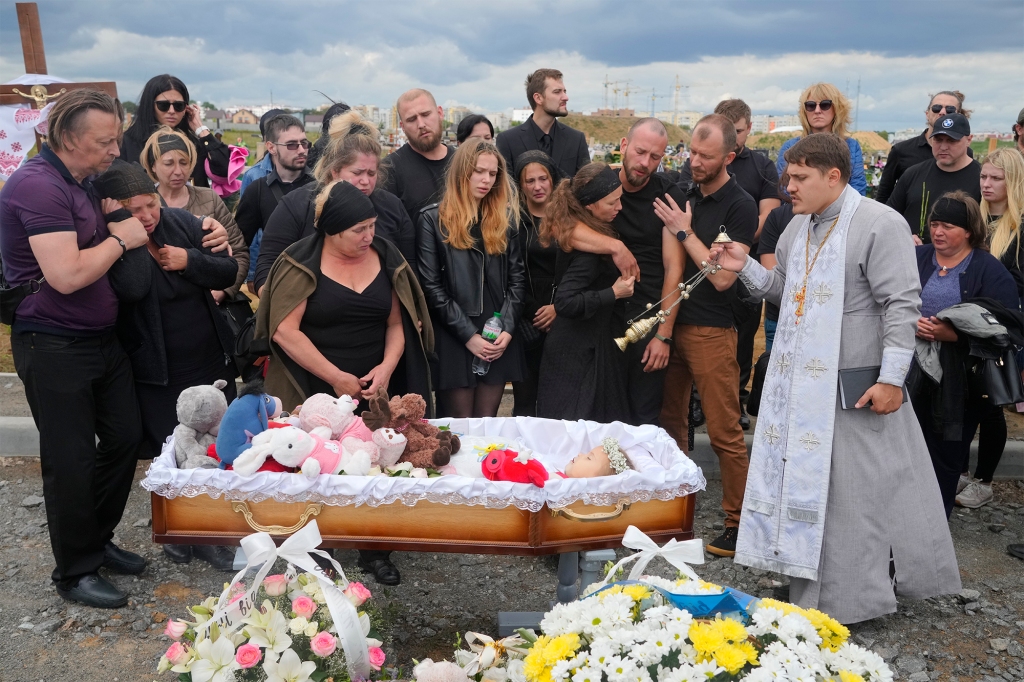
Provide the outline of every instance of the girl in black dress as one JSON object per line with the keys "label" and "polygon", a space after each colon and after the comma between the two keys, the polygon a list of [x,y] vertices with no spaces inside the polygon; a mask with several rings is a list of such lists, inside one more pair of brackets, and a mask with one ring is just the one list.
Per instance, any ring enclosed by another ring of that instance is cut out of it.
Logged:
{"label": "girl in black dress", "polygon": [[560,176],[559,170],[547,154],[537,149],[520,154],[515,161],[515,173],[521,200],[520,221],[518,234],[526,272],[526,291],[521,326],[526,365],[526,377],[521,381],[513,383],[514,403],[513,416],[537,416],[537,395],[539,375],[545,338],[556,316],[553,302],[558,248],[550,238],[542,240],[540,232],[546,205]]}
{"label": "girl in black dress", "polygon": [[[439,367],[436,383],[440,399],[451,417],[492,417],[497,414],[506,382],[521,381],[526,373],[522,347],[515,333],[523,307],[525,288],[524,266],[516,233],[519,205],[502,157],[492,143],[472,137],[458,148],[448,172],[442,203],[424,209],[419,220],[419,277],[433,316]],[[502,332],[493,344],[480,335],[486,321],[497,312],[501,315]],[[475,357],[490,362],[489,371],[481,376],[472,370]]]}
{"label": "girl in black dress", "polygon": [[616,237],[610,224],[621,208],[621,185],[617,173],[603,163],[595,162],[583,167],[572,180],[562,180],[548,203],[542,234],[545,239],[554,238],[562,249],[557,269],[561,274],[554,296],[555,319],[545,341],[538,393],[538,416],[571,420],[584,419],[605,423],[630,420],[625,378],[625,356],[615,345],[613,339],[624,327],[620,300],[633,294],[634,277],[623,278],[609,256],[571,250],[571,231],[581,223],[601,234]]}

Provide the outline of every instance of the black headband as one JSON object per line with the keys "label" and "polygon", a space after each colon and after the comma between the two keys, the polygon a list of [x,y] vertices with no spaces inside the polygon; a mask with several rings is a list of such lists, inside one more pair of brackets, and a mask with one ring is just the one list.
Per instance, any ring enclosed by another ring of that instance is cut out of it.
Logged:
{"label": "black headband", "polygon": [[371,218],[376,217],[374,205],[364,194],[353,185],[344,181],[339,181],[331,189],[328,197],[316,222],[317,229],[328,235],[335,235]]}
{"label": "black headband", "polygon": [[157,192],[155,185],[142,166],[137,163],[129,163],[116,158],[111,167],[93,181],[93,186],[101,198],[110,198],[116,200],[128,200],[135,196],[147,194],[153,194]]}
{"label": "black headband", "polygon": [[618,173],[607,165],[600,173],[584,186],[574,189],[573,193],[582,206],[586,206],[594,203],[607,196],[622,185]]}
{"label": "black headband", "polygon": [[960,227],[969,232],[971,231],[970,223],[966,203],[947,197],[940,197],[933,205],[929,218],[929,222],[941,222]]}
{"label": "black headband", "polygon": [[[190,151],[188,145],[181,136],[172,134],[164,134],[157,137],[157,144],[150,148],[149,159],[151,165],[155,164],[157,158],[170,151],[180,151],[184,153],[187,158],[191,158]],[[159,149],[158,154],[154,152]]]}
{"label": "black headband", "polygon": [[519,155],[515,160],[513,165],[515,178],[521,182],[521,177],[524,169],[531,164],[538,164],[544,167],[549,173],[552,183],[552,187],[557,186],[564,175],[558,168],[550,157],[542,151],[538,150],[529,150]]}

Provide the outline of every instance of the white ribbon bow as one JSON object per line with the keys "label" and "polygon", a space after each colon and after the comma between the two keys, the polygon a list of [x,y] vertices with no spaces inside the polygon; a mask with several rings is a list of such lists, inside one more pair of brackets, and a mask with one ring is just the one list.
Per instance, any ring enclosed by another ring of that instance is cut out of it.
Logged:
{"label": "white ribbon bow", "polygon": [[503,655],[510,651],[525,656],[528,651],[525,640],[518,635],[510,636],[497,641],[486,635],[474,632],[467,632],[465,639],[466,643],[475,655],[463,668],[466,675],[471,677],[480,672],[499,664]]}
{"label": "white ribbon bow", "polygon": [[671,539],[664,545],[660,547],[644,533],[634,526],[630,525],[623,536],[622,545],[627,548],[639,550],[638,552],[622,559],[615,565],[602,582],[602,586],[608,584],[623,565],[632,561],[636,561],[628,576],[628,580],[638,580],[643,574],[644,570],[652,559],[659,556],[663,558],[692,580],[701,580],[687,563],[704,564],[703,544],[701,539],[694,539],[681,542]]}
{"label": "white ribbon bow", "polygon": [[[368,678],[371,669],[367,645],[355,607],[310,555],[315,554],[328,560],[346,586],[348,582],[341,567],[328,553],[317,549],[322,541],[315,518],[306,526],[289,537],[278,548],[269,533],[259,532],[243,538],[240,544],[247,558],[247,566],[237,573],[222,594],[212,618],[196,626],[197,632],[203,632],[216,621],[224,634],[229,634],[242,627],[244,618],[253,610],[261,608],[255,603],[258,589],[278,558],[282,559],[316,576],[322,589],[328,609],[337,630],[351,678],[357,680]],[[226,605],[233,585],[242,580],[247,572],[256,566],[260,566],[252,585],[243,596]]]}

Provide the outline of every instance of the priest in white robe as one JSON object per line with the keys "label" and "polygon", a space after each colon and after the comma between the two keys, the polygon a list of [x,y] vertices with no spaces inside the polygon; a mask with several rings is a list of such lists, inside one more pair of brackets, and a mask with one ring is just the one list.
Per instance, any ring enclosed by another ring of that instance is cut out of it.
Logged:
{"label": "priest in white robe", "polygon": [[[847,144],[832,134],[813,134],[803,139],[787,151],[789,185],[795,216],[776,245],[777,266],[769,271],[743,253],[738,244],[717,244],[710,256],[739,276],[751,292],[779,305],[781,310],[757,422],[737,544],[735,562],[791,576],[790,600],[801,607],[818,608],[845,624],[863,621],[897,611],[896,595],[919,598],[960,592],[961,586],[955,553],[927,448],[911,405],[903,402],[903,385],[912,359],[920,304],[920,284],[911,232],[902,217],[892,209],[863,197],[848,185],[851,169]],[[855,399],[857,409],[842,409],[839,392],[839,370],[880,367],[877,382]]]}

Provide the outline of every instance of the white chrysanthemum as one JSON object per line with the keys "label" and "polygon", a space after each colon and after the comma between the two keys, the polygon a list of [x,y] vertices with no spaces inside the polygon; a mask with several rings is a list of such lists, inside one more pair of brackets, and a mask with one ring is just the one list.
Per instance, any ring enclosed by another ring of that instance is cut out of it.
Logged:
{"label": "white chrysanthemum", "polygon": [[[634,661],[640,666],[645,668],[648,666],[660,663],[663,657],[661,650],[652,640],[646,640],[635,645],[627,654],[628,658]],[[664,642],[667,638],[659,638]]]}
{"label": "white chrysanthemum", "polygon": [[600,666],[585,665],[577,670],[572,676],[572,682],[602,682],[602,672]]}
{"label": "white chrysanthemum", "polygon": [[620,652],[619,647],[606,639],[599,639],[592,642],[589,653],[590,666],[604,666],[612,657],[617,656]]}

